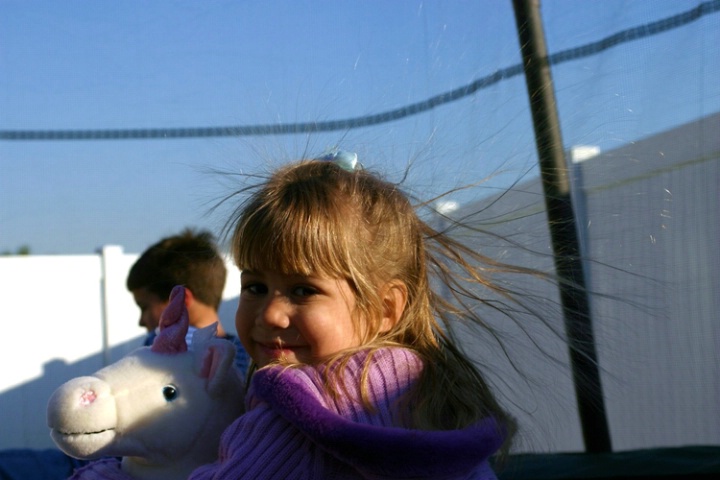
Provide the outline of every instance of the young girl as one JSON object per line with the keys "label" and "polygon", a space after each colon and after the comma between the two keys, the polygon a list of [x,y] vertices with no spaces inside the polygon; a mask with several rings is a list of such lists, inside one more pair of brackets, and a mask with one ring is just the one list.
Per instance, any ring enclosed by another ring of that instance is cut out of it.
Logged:
{"label": "young girl", "polygon": [[353,164],[309,159],[278,169],[238,210],[232,222],[232,251],[242,274],[242,288],[236,318],[237,331],[254,364],[246,403],[247,411],[223,433],[218,462],[196,469],[191,479],[346,478],[495,478],[487,459],[509,445],[515,427],[512,420],[497,403],[478,370],[453,342],[441,324],[460,315],[477,322],[476,313],[455,308],[431,288],[431,274],[439,276],[448,288],[479,301],[479,294],[467,285],[490,287],[470,260],[482,258],[421,221],[406,195],[396,186]]}

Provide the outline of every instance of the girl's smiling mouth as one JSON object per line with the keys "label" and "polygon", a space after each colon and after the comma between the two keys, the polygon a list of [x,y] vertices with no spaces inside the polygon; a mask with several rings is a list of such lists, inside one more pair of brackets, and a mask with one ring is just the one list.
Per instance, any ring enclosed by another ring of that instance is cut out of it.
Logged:
{"label": "girl's smiling mouth", "polygon": [[257,344],[263,353],[268,359],[275,360],[291,360],[296,359],[297,351],[303,348],[301,345],[296,345],[288,344],[279,339],[271,342],[262,342],[258,341]]}

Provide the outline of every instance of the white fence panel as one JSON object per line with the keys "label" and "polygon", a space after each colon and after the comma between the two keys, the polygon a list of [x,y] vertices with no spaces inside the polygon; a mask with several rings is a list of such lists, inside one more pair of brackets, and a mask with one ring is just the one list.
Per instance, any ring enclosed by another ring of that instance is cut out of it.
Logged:
{"label": "white fence panel", "polygon": [[[144,330],[138,326],[139,311],[125,285],[127,274],[138,255],[124,253],[120,246],[105,246],[98,255],[52,256],[14,256],[0,257],[0,324],[2,328],[0,339],[0,449],[17,448],[49,448],[54,446],[50,438],[45,416],[47,400],[55,389],[70,378],[91,373],[120,358],[141,345]],[[228,332],[234,332],[233,318],[236,300],[239,290],[239,271],[228,262],[228,279],[225,291],[225,299],[220,309],[221,321]]]}

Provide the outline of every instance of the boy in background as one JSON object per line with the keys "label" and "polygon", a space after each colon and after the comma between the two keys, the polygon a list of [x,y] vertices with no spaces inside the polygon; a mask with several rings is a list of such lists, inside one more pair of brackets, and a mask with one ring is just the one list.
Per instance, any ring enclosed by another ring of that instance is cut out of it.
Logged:
{"label": "boy in background", "polygon": [[126,284],[141,312],[139,325],[147,329],[144,345],[151,345],[156,336],[161,314],[169,302],[170,293],[174,286],[183,285],[187,289],[186,300],[189,317],[188,346],[190,345],[193,331],[217,323],[217,336],[233,342],[237,350],[236,363],[243,373],[247,372],[249,357],[237,337],[226,333],[219,321],[218,310],[221,301],[227,273],[225,263],[218,250],[213,235],[206,231],[196,231],[188,228],[176,235],[164,238],[144,251],[131,268],[127,278]]}

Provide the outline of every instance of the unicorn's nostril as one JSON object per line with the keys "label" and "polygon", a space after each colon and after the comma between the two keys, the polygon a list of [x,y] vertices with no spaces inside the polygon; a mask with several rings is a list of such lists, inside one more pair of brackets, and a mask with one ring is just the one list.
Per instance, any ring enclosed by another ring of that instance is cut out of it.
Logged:
{"label": "unicorn's nostril", "polygon": [[95,401],[97,397],[96,393],[92,390],[86,390],[80,397],[80,404],[83,405],[87,405],[91,404]]}

